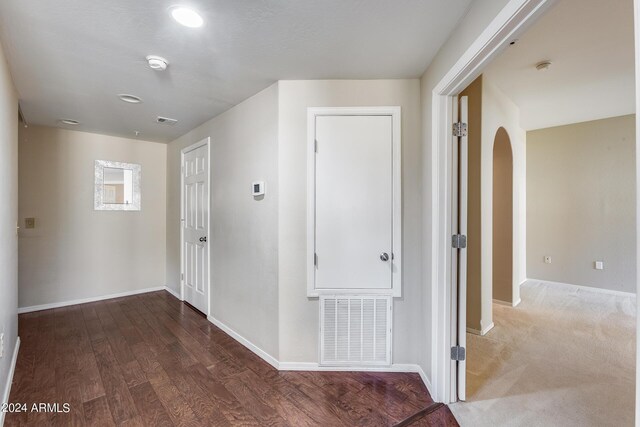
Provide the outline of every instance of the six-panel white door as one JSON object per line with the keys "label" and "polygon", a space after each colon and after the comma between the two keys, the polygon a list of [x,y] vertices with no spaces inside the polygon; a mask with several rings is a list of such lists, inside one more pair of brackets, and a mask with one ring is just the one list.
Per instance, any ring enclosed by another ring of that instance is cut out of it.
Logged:
{"label": "six-panel white door", "polygon": [[315,160],[315,287],[321,289],[392,289],[393,186],[392,173],[393,146],[392,141],[392,117],[388,115],[328,115],[316,117],[315,130],[316,147]]}
{"label": "six-panel white door", "polygon": [[183,153],[182,182],[183,182],[182,197],[183,215],[182,219],[183,287],[183,299],[204,313],[208,315],[209,291],[208,281],[209,275],[208,269],[209,263],[208,236],[209,230],[209,144],[205,144]]}

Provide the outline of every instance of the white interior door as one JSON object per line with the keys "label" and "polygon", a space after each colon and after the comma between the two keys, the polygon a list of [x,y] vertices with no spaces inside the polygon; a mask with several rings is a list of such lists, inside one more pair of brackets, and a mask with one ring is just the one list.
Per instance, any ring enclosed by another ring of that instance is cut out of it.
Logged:
{"label": "white interior door", "polygon": [[208,247],[209,229],[209,145],[205,143],[183,153],[182,182],[182,196],[183,216],[182,221],[183,299],[204,313],[208,315],[209,295],[209,251]]}
{"label": "white interior door", "polygon": [[[458,220],[452,222],[457,225],[457,234],[467,237],[467,210],[468,188],[468,137],[464,132],[463,135],[454,140],[457,146],[458,157],[457,162],[458,167],[457,180],[458,187],[457,208]],[[466,327],[467,267],[467,252],[466,243],[460,248],[454,248],[457,258],[457,337],[457,346],[461,348],[466,352]],[[457,398],[464,401],[466,397],[466,354],[457,363]],[[468,124],[468,99],[465,95],[459,98],[459,122]]]}
{"label": "white interior door", "polygon": [[315,281],[316,288],[329,289],[392,289],[393,188],[392,117],[384,115],[328,115],[316,117],[315,192],[315,254],[316,258]]}

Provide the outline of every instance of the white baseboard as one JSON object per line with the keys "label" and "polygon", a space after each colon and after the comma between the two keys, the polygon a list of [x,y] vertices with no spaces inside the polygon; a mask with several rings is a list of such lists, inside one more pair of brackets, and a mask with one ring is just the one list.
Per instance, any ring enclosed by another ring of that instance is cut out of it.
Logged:
{"label": "white baseboard", "polygon": [[[18,354],[20,345],[20,337],[17,337],[16,343],[14,349],[12,358],[8,374],[3,397],[2,404],[6,404],[9,403],[9,400],[12,383],[16,367]],[[0,410],[0,426],[4,425],[5,412]]]}
{"label": "white baseboard", "polygon": [[158,291],[165,290],[165,286],[148,288],[100,296],[73,300],[53,303],[17,308],[19,314],[32,312],[56,308],[104,300],[128,296]]}
{"label": "white baseboard", "polygon": [[505,301],[494,299],[492,300],[494,304],[503,305],[501,306],[515,307],[520,304],[521,301],[520,297],[519,299],[515,301],[512,303]]}
{"label": "white baseboard", "polygon": [[431,396],[433,396],[432,386],[428,378],[422,368],[417,364],[393,364],[389,366],[321,366],[317,363],[305,362],[281,362],[219,320],[209,315],[207,319],[241,344],[275,368],[281,371],[331,371],[368,372],[389,372],[418,373]]}
{"label": "white baseboard", "polygon": [[554,286],[558,286],[565,287],[577,290],[580,290],[597,293],[601,293],[619,296],[630,297],[636,297],[636,293],[633,293],[606,289],[587,286],[578,285],[566,283],[532,278],[528,278],[523,284],[530,281],[533,282],[540,282],[549,284]]}
{"label": "white baseboard", "polygon": [[181,300],[180,291],[177,291],[167,286],[165,286],[164,289],[165,290],[171,294],[178,299]]}
{"label": "white baseboard", "polygon": [[478,330],[473,328],[467,327],[466,330],[469,334],[470,333],[477,335],[483,336],[488,333],[491,329],[493,329],[495,325],[492,321],[488,326],[481,330]]}
{"label": "white baseboard", "polygon": [[241,335],[219,320],[211,316],[207,316],[207,319],[212,323],[221,329],[241,344],[264,360],[275,368],[279,370],[279,364],[278,360],[265,351],[260,348],[249,340],[245,338]]}

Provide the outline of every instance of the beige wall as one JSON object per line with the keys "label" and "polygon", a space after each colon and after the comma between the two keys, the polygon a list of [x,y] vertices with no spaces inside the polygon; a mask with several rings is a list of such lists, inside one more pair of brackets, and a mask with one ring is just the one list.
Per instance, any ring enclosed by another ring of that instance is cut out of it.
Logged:
{"label": "beige wall", "polygon": [[[520,292],[519,285],[526,279],[526,133],[520,126],[519,109],[497,86],[492,76],[484,74],[483,93],[482,165],[482,230],[484,236],[493,236],[493,212],[494,188],[493,179],[494,167],[493,163],[495,138],[500,128],[504,129],[509,139],[513,160],[513,181],[512,208],[513,212],[512,235],[513,255],[511,261],[512,286],[511,299],[506,302],[516,305],[520,302]],[[492,311],[493,291],[493,239],[489,238],[482,241],[483,271],[482,301],[483,325],[484,330],[493,323]]]}
{"label": "beige wall", "polygon": [[[30,126],[20,129],[19,158],[19,216],[21,223],[19,243],[19,306],[24,307],[54,303],[164,286],[165,280],[166,145],[156,143],[46,127]],[[141,188],[142,210],[137,212],[94,211],[94,160],[108,160],[142,164]],[[36,228],[26,230],[23,226],[25,217],[36,217]]]}
{"label": "beige wall", "polygon": [[[0,398],[5,403],[9,397],[4,395],[7,390],[9,370],[17,339],[18,327],[17,307],[18,303],[18,265],[17,250],[18,246],[16,228],[18,213],[18,100],[2,47],[0,45],[0,201],[0,265],[0,333],[4,333],[4,356],[0,360]],[[5,414],[0,413],[0,426]]]}
{"label": "beige wall", "polygon": [[[210,164],[211,168],[211,228],[209,237],[211,265],[211,315],[274,357],[278,357],[278,151],[277,144],[278,85],[275,84],[168,144],[167,163],[167,284],[179,292],[180,279],[180,149],[211,136]],[[251,194],[251,183],[258,180],[265,181],[266,194],[262,200],[255,200]]]}
{"label": "beige wall", "polygon": [[318,299],[306,298],[306,205],[307,107],[401,106],[402,111],[403,282],[402,298],[394,298],[393,363],[417,363],[420,352],[420,344],[424,339],[425,328],[420,324],[421,304],[421,275],[423,260],[421,253],[421,194],[420,100],[419,80],[358,80],[279,81],[279,192],[280,196],[279,209],[280,360],[286,362],[318,362],[319,307]]}
{"label": "beige wall", "polygon": [[482,302],[481,298],[482,286],[482,259],[481,202],[482,198],[481,189],[482,173],[481,169],[482,159],[482,104],[483,80],[481,75],[459,94],[468,98],[468,171],[467,232],[468,241],[467,250],[467,328],[474,331],[482,331]]}
{"label": "beige wall", "polygon": [[[467,325],[468,331],[476,333],[485,333],[493,326],[492,299],[504,299],[507,294],[509,299],[503,301],[516,305],[519,301],[519,285],[525,278],[524,262],[526,235],[523,230],[524,225],[525,187],[525,149],[526,135],[519,125],[519,108],[502,93],[489,76],[482,75],[459,94],[468,97],[469,113],[468,206]],[[494,144],[499,130],[504,133],[509,149],[513,153],[511,179],[512,185],[508,188],[494,181]],[[498,203],[510,202],[512,214],[509,223],[509,244],[500,243],[500,247],[494,248],[494,237],[500,239],[507,236],[494,234],[494,197]],[[510,288],[499,296],[493,296],[493,285],[496,278],[493,271],[494,266],[504,266],[497,274],[497,279]],[[500,194],[493,194],[498,189]]]}
{"label": "beige wall", "polygon": [[513,189],[513,158],[510,139],[505,129],[501,127],[496,134],[493,146],[493,207],[492,266],[492,281],[493,299],[505,302],[512,303],[513,299]]}
{"label": "beige wall", "polygon": [[[636,293],[636,223],[635,200],[636,195],[635,148],[635,115],[624,116],[527,132],[527,273],[530,278]],[[604,270],[594,270],[594,261],[604,261]],[[542,260],[545,255],[552,256],[552,264],[545,264]]]}

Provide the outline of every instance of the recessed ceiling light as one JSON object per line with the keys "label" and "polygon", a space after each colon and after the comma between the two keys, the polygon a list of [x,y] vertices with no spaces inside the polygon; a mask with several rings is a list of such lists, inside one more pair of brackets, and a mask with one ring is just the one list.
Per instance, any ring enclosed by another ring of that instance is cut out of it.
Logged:
{"label": "recessed ceiling light", "polygon": [[60,122],[67,125],[73,125],[71,126],[79,125],[80,122],[76,120],[68,119],[60,119]]}
{"label": "recessed ceiling light", "polygon": [[119,94],[118,97],[123,101],[129,103],[137,104],[142,102],[142,100],[138,97],[134,95],[128,94]]}
{"label": "recessed ceiling light", "polygon": [[551,61],[545,60],[546,61],[542,61],[536,64],[536,69],[539,71],[547,71],[550,67],[552,63]]}
{"label": "recessed ceiling light", "polygon": [[171,14],[174,19],[179,23],[184,26],[191,28],[197,28],[202,26],[204,21],[202,17],[195,11],[189,8],[181,6],[178,6],[171,8]]}
{"label": "recessed ceiling light", "polygon": [[168,65],[168,61],[165,59],[159,56],[154,55],[150,55],[146,57],[149,67],[155,70],[162,71],[166,70],[166,69]]}

